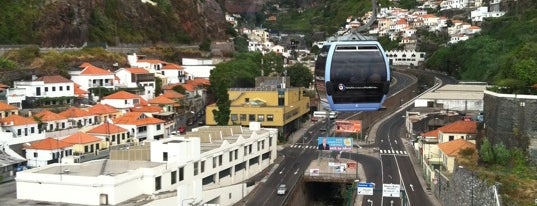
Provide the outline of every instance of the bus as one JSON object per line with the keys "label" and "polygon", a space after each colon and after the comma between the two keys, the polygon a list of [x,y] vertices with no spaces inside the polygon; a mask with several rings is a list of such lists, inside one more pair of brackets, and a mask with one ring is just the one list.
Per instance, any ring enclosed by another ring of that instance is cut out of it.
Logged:
{"label": "bus", "polygon": [[[327,116],[327,112],[329,111],[314,111],[313,116],[313,117],[318,118],[326,118]],[[337,112],[332,111],[332,112],[329,113],[329,118],[331,119],[335,119],[337,116]]]}

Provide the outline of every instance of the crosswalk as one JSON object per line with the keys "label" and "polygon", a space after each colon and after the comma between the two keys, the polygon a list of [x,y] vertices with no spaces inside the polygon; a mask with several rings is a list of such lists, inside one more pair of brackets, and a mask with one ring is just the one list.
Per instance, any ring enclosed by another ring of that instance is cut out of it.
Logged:
{"label": "crosswalk", "polygon": [[291,148],[302,149],[317,149],[317,146],[309,145],[293,144],[295,145],[291,145]]}
{"label": "crosswalk", "polygon": [[407,155],[407,152],[406,151],[396,150],[380,150],[380,153],[383,154],[388,154],[403,155]]}

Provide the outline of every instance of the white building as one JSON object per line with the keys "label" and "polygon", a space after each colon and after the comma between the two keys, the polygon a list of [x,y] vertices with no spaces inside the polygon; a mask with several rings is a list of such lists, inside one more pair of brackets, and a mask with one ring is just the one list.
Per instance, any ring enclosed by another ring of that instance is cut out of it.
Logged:
{"label": "white building", "polygon": [[386,55],[389,60],[391,65],[396,65],[415,66],[420,65],[425,59],[425,52],[418,52],[414,50],[391,50],[393,51],[388,51],[387,50]]}
{"label": "white building", "polygon": [[5,132],[11,133],[13,135],[0,135],[0,142],[9,145],[19,144],[34,141],[41,140],[45,138],[45,132],[39,130],[37,122],[33,118],[20,116],[21,115],[10,115],[10,116],[0,119],[0,123],[3,130]]}
{"label": "white building", "polygon": [[[101,160],[88,162],[80,164],[56,164],[19,172],[16,179],[18,199],[92,205],[139,203],[148,203],[152,205],[202,205],[206,204],[221,205],[231,205],[237,202],[249,193],[255,187],[246,185],[245,180],[257,174],[274,162],[277,150],[277,130],[262,128],[245,128],[238,126],[208,127],[206,126],[195,129],[185,137],[174,137],[148,143],[150,147],[149,161],[109,160]],[[115,151],[119,152],[132,152],[130,151]]]}
{"label": "white building", "polygon": [[60,115],[67,118],[70,123],[73,127],[77,127],[79,128],[97,124],[98,120],[98,116],[94,114],[92,114],[85,110],[81,109],[77,107],[71,107],[66,110],[58,114]]}
{"label": "white building", "polygon": [[102,69],[92,65],[88,63],[84,63],[78,67],[81,69],[74,71],[70,71],[69,73],[71,76],[71,80],[79,85],[81,90],[87,91],[91,88],[95,88],[102,87],[110,89],[115,89],[115,76],[113,72]]}
{"label": "white building", "polygon": [[187,79],[185,80],[190,80],[196,78],[202,78],[209,79],[210,73],[215,67],[216,62],[210,59],[203,59],[187,58],[183,58],[182,61],[182,66],[186,75],[188,75]]}
{"label": "white building", "polygon": [[[12,104],[19,105],[19,109],[23,100],[28,100],[31,98],[37,99],[41,98],[70,97],[75,97],[74,89],[74,82],[66,78],[59,75],[55,75],[53,76],[43,76],[38,78],[34,76],[33,77],[32,81],[14,81],[14,88],[7,89],[7,94],[8,104]],[[69,104],[73,103],[73,99],[66,99],[65,102],[57,102],[53,100],[44,103],[45,105],[62,104]]]}
{"label": "white building", "polygon": [[140,112],[129,112],[113,120],[115,124],[129,131],[130,135],[136,137],[140,143],[141,142],[147,140],[157,140],[161,139],[165,137],[165,121],[152,117],[148,114]]}
{"label": "white building", "polygon": [[490,11],[489,13],[489,8],[487,7],[479,7],[475,9],[477,10],[472,11],[470,16],[473,23],[482,22],[484,18],[493,18],[500,17],[506,14],[502,11]]}
{"label": "white building", "polygon": [[73,144],[49,137],[48,138],[38,141],[27,143],[24,147],[26,151],[26,155],[27,163],[29,167],[40,167],[48,165],[54,163],[59,163],[62,157],[71,156],[73,153],[72,148]]}
{"label": "white building", "polygon": [[48,110],[44,110],[34,115],[36,117],[44,124],[45,124],[45,128],[44,128],[46,132],[53,132],[59,130],[63,130],[68,129],[72,127],[72,122],[68,121],[68,118],[50,111]]}
{"label": "white building", "polygon": [[120,88],[143,88],[140,95],[146,100],[153,99],[155,94],[155,74],[150,73],[146,70],[142,68],[121,68],[115,72],[116,77],[120,80],[116,86]]}
{"label": "white building", "polygon": [[167,80],[167,83],[170,84],[181,83],[185,83],[187,78],[187,75],[183,67],[177,64],[169,63],[162,66],[161,73]]}
{"label": "white building", "polygon": [[143,105],[147,105],[147,101],[145,99],[138,95],[130,93],[126,91],[119,91],[114,93],[107,96],[103,97],[100,103],[103,104],[107,104],[115,108],[123,113],[126,113],[130,111],[130,108],[137,106]]}
{"label": "white building", "polygon": [[476,85],[458,84],[456,85],[446,85],[434,91],[423,94],[419,98],[414,101],[414,107],[442,107],[443,109],[457,111],[483,111],[483,102],[484,92],[487,85]]}

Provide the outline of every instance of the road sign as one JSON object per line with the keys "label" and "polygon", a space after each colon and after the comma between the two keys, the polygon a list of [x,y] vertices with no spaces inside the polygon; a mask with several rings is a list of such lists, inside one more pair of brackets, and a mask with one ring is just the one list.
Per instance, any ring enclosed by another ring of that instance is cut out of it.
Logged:
{"label": "road sign", "polygon": [[358,183],[357,192],[358,195],[373,195],[374,187],[374,183]]}
{"label": "road sign", "polygon": [[400,197],[400,185],[398,184],[383,184],[383,197]]}

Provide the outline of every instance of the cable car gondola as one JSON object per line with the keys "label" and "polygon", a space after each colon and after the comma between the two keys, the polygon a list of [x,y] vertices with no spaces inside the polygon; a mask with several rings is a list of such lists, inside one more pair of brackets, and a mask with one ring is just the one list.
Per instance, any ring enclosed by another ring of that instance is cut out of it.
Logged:
{"label": "cable car gondola", "polygon": [[324,77],[324,84],[326,91],[326,99],[329,104],[332,111],[375,111],[381,108],[385,100],[389,89],[390,81],[390,71],[388,62],[384,51],[381,45],[376,41],[343,41],[339,42],[331,42],[330,46],[326,59]]}

